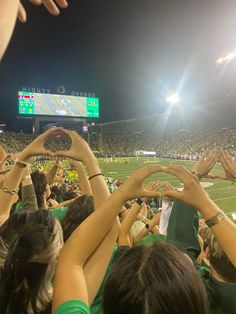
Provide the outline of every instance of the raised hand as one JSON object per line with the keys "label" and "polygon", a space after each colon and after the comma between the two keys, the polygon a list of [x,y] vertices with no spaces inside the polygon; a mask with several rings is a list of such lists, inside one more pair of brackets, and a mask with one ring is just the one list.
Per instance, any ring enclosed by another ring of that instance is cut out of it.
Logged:
{"label": "raised hand", "polygon": [[201,157],[194,165],[192,171],[200,180],[202,177],[206,177],[214,166],[217,160],[218,156],[218,151],[215,149],[209,152],[207,151],[204,152]]}
{"label": "raised hand", "polygon": [[[162,182],[158,181],[154,182],[152,182],[148,184],[145,188],[146,190],[151,191],[155,191],[159,190],[162,186]],[[149,198],[144,198],[143,201],[145,201]]]}
{"label": "raised hand", "polygon": [[143,181],[148,177],[157,172],[163,172],[163,168],[161,166],[155,165],[157,166],[144,167],[134,172],[117,190],[123,197],[125,201],[130,200],[137,198],[147,198],[156,196],[161,197],[161,193],[157,191],[156,192],[157,186],[152,190],[148,189],[143,186]]}
{"label": "raised hand", "polygon": [[63,129],[61,128],[54,128],[48,130],[42,134],[40,135],[31,143],[19,154],[18,159],[21,161],[28,161],[31,157],[35,156],[44,155],[50,156],[54,156],[54,153],[49,150],[45,150],[44,144],[50,139],[57,136],[64,135]]}
{"label": "raised hand", "polygon": [[221,150],[220,153],[220,160],[225,172],[225,177],[221,176],[222,179],[235,180],[236,180],[236,163],[230,155],[229,152],[225,150]]}
{"label": "raised hand", "polygon": [[[65,0],[30,0],[31,3],[35,5],[39,5],[43,4],[48,11],[53,15],[55,15],[55,16],[60,14],[60,10],[58,9],[61,8],[67,8],[68,4],[69,3]],[[20,1],[18,13],[18,19],[22,22],[26,22],[27,19],[27,15],[24,7]],[[59,8],[58,7],[59,5]]]}
{"label": "raised hand", "polygon": [[184,185],[183,191],[179,191],[175,189],[168,183],[164,183],[165,192],[161,193],[163,197],[169,197],[181,200],[197,209],[201,210],[210,200],[207,193],[205,191],[201,186],[199,179],[193,174],[185,168],[180,166],[169,166],[164,168],[164,172],[172,174],[179,178]]}
{"label": "raised hand", "polygon": [[87,158],[91,157],[95,158],[92,151],[87,143],[76,131],[72,131],[64,129],[63,131],[65,135],[69,136],[72,142],[71,147],[69,150],[65,151],[60,151],[55,154],[59,157],[64,157],[73,159],[79,161],[86,162]]}

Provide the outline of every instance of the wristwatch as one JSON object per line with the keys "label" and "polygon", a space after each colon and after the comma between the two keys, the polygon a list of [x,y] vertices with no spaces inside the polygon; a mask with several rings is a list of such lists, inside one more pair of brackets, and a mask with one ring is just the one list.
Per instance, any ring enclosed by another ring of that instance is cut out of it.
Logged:
{"label": "wristwatch", "polygon": [[222,220],[225,218],[225,213],[223,211],[219,211],[216,215],[209,219],[205,221],[205,222],[209,228],[210,228],[217,224]]}

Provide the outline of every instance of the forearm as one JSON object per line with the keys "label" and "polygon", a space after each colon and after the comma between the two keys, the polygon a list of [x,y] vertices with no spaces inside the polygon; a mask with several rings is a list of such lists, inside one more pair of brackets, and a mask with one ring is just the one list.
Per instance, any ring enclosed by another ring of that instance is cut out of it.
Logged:
{"label": "forearm", "polygon": [[96,296],[99,289],[101,285],[108,267],[117,238],[118,231],[120,226],[116,223],[110,228],[109,233],[96,249],[87,261],[84,267],[84,274],[86,279],[88,296],[89,304],[91,304]]}
{"label": "forearm", "polygon": [[56,175],[58,169],[58,165],[56,164],[54,164],[48,171],[46,175],[46,179],[48,184],[51,185],[53,182]]}
{"label": "forearm", "polygon": [[[236,249],[235,251],[236,245],[236,226],[226,215],[220,222],[214,225],[211,229],[217,240],[224,251],[234,266],[236,267]],[[220,209],[213,201],[209,199],[209,200],[205,205],[198,209],[201,213],[205,220],[207,220],[211,218],[217,214],[220,210]]]}
{"label": "forearm", "polygon": [[78,172],[80,185],[82,195],[83,194],[88,195],[92,195],[92,190],[88,179],[84,169],[82,165],[81,166],[80,162],[76,168],[77,172]]}
{"label": "forearm", "polygon": [[[23,202],[22,208],[28,210],[38,210],[38,207],[37,200],[35,192],[34,187],[31,180],[23,180],[22,183],[22,204]],[[24,181],[28,181],[28,185],[27,182]]]}
{"label": "forearm", "polygon": [[132,227],[137,218],[137,216],[141,209],[141,206],[135,202],[130,209],[128,213],[125,217],[121,224],[120,236],[121,235],[127,236],[129,234]]}
{"label": "forearm", "polygon": [[[134,239],[134,243],[136,244],[138,242],[144,237],[149,234],[150,230],[151,232],[153,228],[156,228],[159,217],[156,215],[151,219],[153,220],[148,221],[148,222],[145,227],[145,228],[142,229],[137,235]],[[157,233],[156,231],[155,233]]]}
{"label": "forearm", "polygon": [[19,0],[1,0],[0,3],[0,39],[1,37],[0,44],[0,61],[6,49],[11,37],[15,24],[17,16],[17,12],[19,7]]}
{"label": "forearm", "polygon": [[[8,188],[10,190],[14,190],[18,189],[19,185],[20,184],[22,175],[23,175],[24,169],[19,167],[15,164],[11,169],[8,174],[7,176],[3,181],[4,186]],[[8,192],[4,191],[1,187],[0,192],[1,205],[0,210],[0,224],[6,219],[8,218],[14,197],[16,193],[16,192],[12,194]]]}
{"label": "forearm", "polygon": [[[90,185],[92,190],[92,194],[94,199],[95,209],[98,209],[101,204],[109,197],[110,193],[107,185],[104,179],[103,175],[99,175],[94,177],[90,179]],[[101,171],[98,161],[95,157],[92,157],[87,160],[86,165],[89,177],[91,177],[102,172]]]}
{"label": "forearm", "polygon": [[31,179],[30,170],[29,166],[27,166],[24,171],[21,183],[22,185],[21,190],[22,188],[22,208],[24,209],[33,210],[37,210],[38,208],[37,200],[34,188],[34,186]]}
{"label": "forearm", "polygon": [[76,198],[74,198],[60,203],[55,207],[54,208],[66,207],[70,205],[75,199],[76,201]]}

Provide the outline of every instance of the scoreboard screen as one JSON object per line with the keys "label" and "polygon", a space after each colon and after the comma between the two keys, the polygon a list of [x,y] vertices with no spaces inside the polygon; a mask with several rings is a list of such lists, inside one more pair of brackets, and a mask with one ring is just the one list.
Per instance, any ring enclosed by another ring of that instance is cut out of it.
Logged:
{"label": "scoreboard screen", "polygon": [[91,97],[82,97],[67,95],[49,94],[28,92],[20,91],[18,94],[18,113],[21,115],[29,115],[52,116],[77,117],[84,117],[99,118],[99,98]]}

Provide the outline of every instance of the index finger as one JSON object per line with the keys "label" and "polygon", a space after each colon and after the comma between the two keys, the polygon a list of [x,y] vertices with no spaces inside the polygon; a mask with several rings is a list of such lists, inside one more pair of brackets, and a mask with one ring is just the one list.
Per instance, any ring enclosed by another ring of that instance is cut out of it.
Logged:
{"label": "index finger", "polygon": [[180,166],[169,166],[171,167],[166,167],[164,168],[164,172],[172,174],[178,178],[182,182],[185,184],[191,183],[189,182],[192,181],[193,178],[196,179],[196,176],[194,175],[185,168]]}
{"label": "index finger", "polygon": [[25,23],[27,19],[26,11],[25,10],[21,2],[20,1],[18,11],[18,15],[17,15],[20,22]]}
{"label": "index finger", "polygon": [[155,173],[159,172],[163,172],[163,168],[161,166],[157,165],[153,166],[145,166],[141,168],[135,172],[134,173],[135,177],[138,178],[139,181],[143,181],[150,176]]}
{"label": "index finger", "polygon": [[56,5],[55,4],[53,0],[42,0],[42,2],[46,9],[53,15],[55,15],[55,16],[60,14],[60,12]]}

